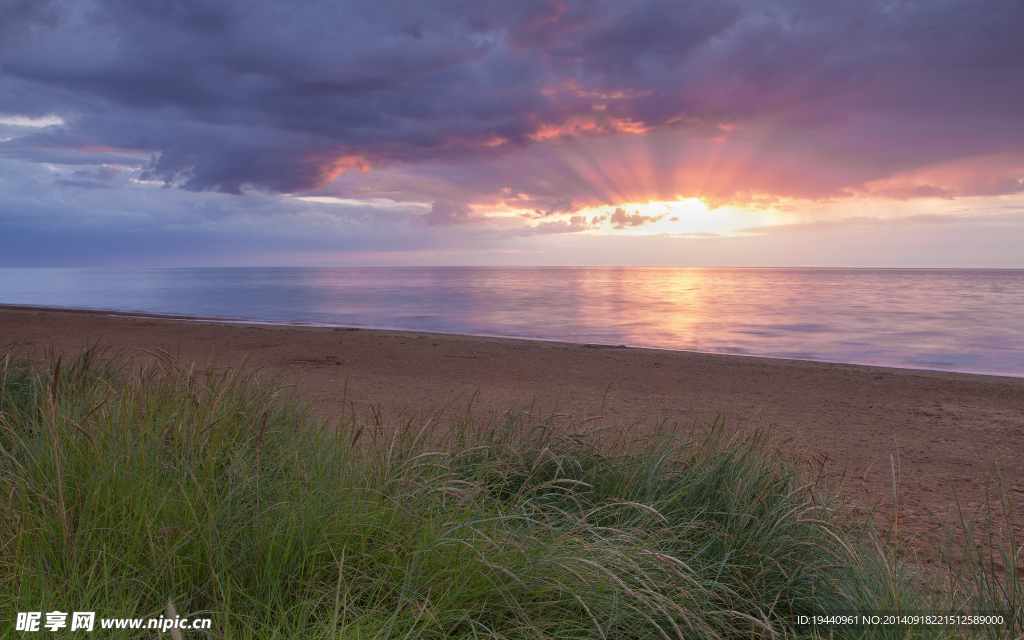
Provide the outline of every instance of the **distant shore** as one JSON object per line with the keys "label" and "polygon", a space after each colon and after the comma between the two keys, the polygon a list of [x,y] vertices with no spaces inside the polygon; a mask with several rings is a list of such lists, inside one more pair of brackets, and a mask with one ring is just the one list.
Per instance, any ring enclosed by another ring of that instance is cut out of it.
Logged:
{"label": "distant shore", "polygon": [[721,414],[729,425],[771,429],[794,450],[825,461],[826,468],[837,476],[845,470],[844,488],[864,507],[879,502],[884,510],[892,503],[894,466],[898,468],[901,531],[932,532],[953,500],[952,481],[965,508],[981,505],[990,464],[997,460],[1014,504],[1024,508],[1024,471],[1018,463],[1024,452],[1024,378],[1016,378],[650,349],[410,332],[278,325],[94,311],[0,306],[0,343],[38,350],[53,347],[72,353],[90,345],[107,343],[132,353],[160,348],[186,361],[216,359],[220,366],[236,366],[248,357],[248,364],[282,376],[303,396],[335,415],[346,401],[360,410],[379,405],[385,416],[438,409],[450,400],[474,398],[478,408],[507,408],[535,401],[588,421],[588,426],[621,426],[643,421],[638,429],[653,428],[662,420],[704,423]]}

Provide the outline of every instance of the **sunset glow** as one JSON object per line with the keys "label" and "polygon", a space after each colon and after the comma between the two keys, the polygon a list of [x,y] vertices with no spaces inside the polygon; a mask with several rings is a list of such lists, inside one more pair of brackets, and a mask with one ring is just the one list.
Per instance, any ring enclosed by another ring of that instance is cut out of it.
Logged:
{"label": "sunset glow", "polygon": [[304,10],[283,16],[268,3],[231,4],[167,19],[154,8],[99,1],[92,10],[68,0],[54,0],[52,8],[15,17],[0,57],[0,230],[14,242],[0,262],[19,264],[167,263],[254,264],[285,262],[356,264],[439,262],[550,264],[800,264],[1024,267],[1024,193],[1024,43],[1024,13],[1013,5],[980,13],[964,2],[836,5],[809,16],[800,2],[572,2],[469,7],[428,2],[390,7],[312,1]]}

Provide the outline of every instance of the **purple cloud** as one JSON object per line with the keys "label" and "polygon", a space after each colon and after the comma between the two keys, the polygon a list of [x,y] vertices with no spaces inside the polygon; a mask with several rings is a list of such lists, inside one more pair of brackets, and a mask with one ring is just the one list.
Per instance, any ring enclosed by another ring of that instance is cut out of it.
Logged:
{"label": "purple cloud", "polygon": [[[165,2],[149,0],[58,1],[3,0],[0,42],[0,112],[31,116],[57,114],[65,123],[0,143],[0,154],[37,162],[99,148],[152,154],[143,178],[198,191],[299,193],[321,188],[339,175],[371,167],[416,166],[440,162],[456,168],[491,163],[547,141],[626,132],[684,132],[709,140],[735,124],[770,122],[774,134],[761,140],[759,152],[770,158],[793,155],[800,171],[821,156],[853,169],[813,193],[810,186],[789,191],[808,197],[832,196],[845,187],[939,161],[1024,148],[1024,37],[1024,6],[1014,0],[993,0],[982,7],[968,0],[832,3],[805,0],[743,1],[695,0],[516,2],[441,0],[358,3],[312,0],[285,5],[264,0]],[[535,180],[524,182],[521,199],[537,201],[538,216],[574,211],[580,201],[601,201],[583,177],[560,191]],[[708,197],[743,199],[743,191],[770,191],[779,179],[768,169],[739,176],[758,186],[728,186]],[[474,184],[468,198],[496,194],[510,185],[497,175]],[[940,195],[945,185],[911,185],[893,196]]]}
{"label": "purple cloud", "polygon": [[464,203],[437,201],[433,203],[429,212],[423,216],[428,226],[444,226],[468,222],[470,210],[468,206]]}

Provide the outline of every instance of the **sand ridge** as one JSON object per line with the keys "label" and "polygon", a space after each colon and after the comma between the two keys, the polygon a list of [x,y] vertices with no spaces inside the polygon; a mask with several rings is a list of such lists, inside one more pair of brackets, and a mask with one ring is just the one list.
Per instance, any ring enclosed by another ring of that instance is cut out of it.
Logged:
{"label": "sand ridge", "polygon": [[437,409],[453,398],[476,397],[477,406],[506,408],[538,401],[581,416],[600,416],[608,424],[657,424],[661,419],[704,422],[723,414],[728,424],[770,428],[790,446],[823,460],[832,474],[845,473],[845,488],[861,506],[880,503],[883,511],[893,502],[892,461],[900,461],[900,530],[932,534],[954,499],[950,481],[955,482],[961,503],[972,509],[982,504],[989,468],[997,460],[1018,514],[1024,511],[1024,379],[663,350],[394,331],[229,323],[95,312],[0,306],[0,344],[18,343],[39,352],[53,346],[69,354],[98,343],[111,343],[130,351],[161,348],[186,361],[204,361],[215,355],[220,364],[233,367],[247,358],[250,364],[281,375],[303,396],[337,414],[344,396],[359,409],[378,404],[386,414]]}

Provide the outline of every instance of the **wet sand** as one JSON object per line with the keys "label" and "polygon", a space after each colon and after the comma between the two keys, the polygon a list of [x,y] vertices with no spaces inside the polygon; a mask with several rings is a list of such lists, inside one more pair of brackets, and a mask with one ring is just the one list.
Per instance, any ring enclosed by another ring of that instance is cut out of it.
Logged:
{"label": "wet sand", "polygon": [[336,415],[345,396],[359,411],[378,404],[386,415],[428,412],[455,398],[465,400],[475,394],[477,407],[503,409],[536,401],[582,419],[599,416],[588,425],[624,425],[643,420],[640,429],[666,420],[702,424],[721,414],[729,427],[770,428],[793,451],[822,460],[835,478],[845,473],[844,488],[861,508],[880,503],[880,513],[889,513],[893,495],[892,462],[898,459],[900,496],[899,531],[933,534],[953,501],[952,481],[962,504],[971,509],[983,503],[989,468],[997,460],[1018,514],[1024,511],[1024,379],[674,351],[409,332],[243,324],[46,309],[0,306],[0,345],[16,341],[40,354],[50,346],[71,354],[98,343],[111,344],[144,357],[143,349],[162,349],[186,361],[215,360],[226,367],[247,361],[296,385],[298,393]]}

